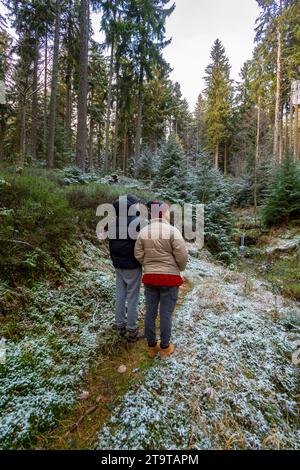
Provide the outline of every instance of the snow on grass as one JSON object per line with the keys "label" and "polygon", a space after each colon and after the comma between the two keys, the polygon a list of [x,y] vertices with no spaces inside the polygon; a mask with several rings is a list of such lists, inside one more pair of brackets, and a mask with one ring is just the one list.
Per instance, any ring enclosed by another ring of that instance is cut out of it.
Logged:
{"label": "snow on grass", "polygon": [[54,289],[46,284],[39,284],[32,289],[30,307],[18,313],[16,331],[11,339],[7,339],[6,364],[0,366],[0,448],[16,448],[30,446],[31,440],[35,435],[55,425],[58,418],[73,406],[78,398],[78,385],[81,379],[82,372],[87,370],[91,361],[101,347],[112,341],[111,325],[113,320],[114,280],[109,264],[103,261],[103,253],[88,243],[84,243],[83,262],[78,272],[73,272],[60,288]]}
{"label": "snow on grass", "polygon": [[274,309],[274,297],[261,282],[252,280],[249,287],[249,280],[243,275],[226,271],[207,262],[193,259],[188,271],[194,278],[195,287],[177,313],[174,325],[174,336],[178,352],[164,363],[155,358],[156,365],[148,371],[140,384],[136,384],[126,395],[106,426],[101,430],[96,447],[102,449],[176,449],[283,448],[300,449],[300,436],[297,404],[299,385],[296,366],[292,365],[291,356],[294,345],[288,338],[286,326],[288,315],[300,316],[299,307],[293,303],[286,305],[284,299],[279,298],[276,313]]}

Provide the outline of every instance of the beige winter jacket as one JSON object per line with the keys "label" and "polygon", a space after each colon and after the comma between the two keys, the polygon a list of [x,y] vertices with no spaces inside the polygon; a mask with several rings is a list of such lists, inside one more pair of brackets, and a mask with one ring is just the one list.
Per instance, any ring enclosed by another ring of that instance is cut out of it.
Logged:
{"label": "beige winter jacket", "polygon": [[165,220],[153,219],[150,224],[142,229],[136,242],[135,247],[135,258],[143,265],[145,274],[168,274],[179,275],[180,271],[184,271],[186,267],[188,257],[188,253],[183,239],[178,229],[172,226]]}

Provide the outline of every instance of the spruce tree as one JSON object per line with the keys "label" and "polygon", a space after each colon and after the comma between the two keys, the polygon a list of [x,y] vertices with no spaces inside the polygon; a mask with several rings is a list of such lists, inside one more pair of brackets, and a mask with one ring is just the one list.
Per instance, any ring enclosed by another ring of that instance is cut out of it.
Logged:
{"label": "spruce tree", "polygon": [[156,177],[156,181],[159,187],[163,188],[170,187],[175,190],[183,190],[185,184],[186,168],[186,164],[185,157],[182,146],[179,139],[175,134],[171,134],[168,139],[166,143],[161,147],[160,152],[160,159],[159,170]]}
{"label": "spruce tree", "polygon": [[206,74],[205,78],[206,84],[205,94],[207,99],[207,117],[206,122],[207,126],[206,141],[206,146],[207,150],[215,155],[215,167],[219,169],[219,163],[221,147],[223,145],[224,160],[226,160],[226,152],[231,134],[232,104],[232,98],[233,94],[232,87],[232,83],[230,77],[230,65],[221,41],[217,39],[214,44],[211,53],[211,62],[206,69]]}
{"label": "spruce tree", "polygon": [[292,219],[300,216],[300,170],[298,166],[289,155],[278,168],[272,180],[268,189],[268,196],[263,211],[263,222],[268,226],[277,225],[281,223],[285,223]]}

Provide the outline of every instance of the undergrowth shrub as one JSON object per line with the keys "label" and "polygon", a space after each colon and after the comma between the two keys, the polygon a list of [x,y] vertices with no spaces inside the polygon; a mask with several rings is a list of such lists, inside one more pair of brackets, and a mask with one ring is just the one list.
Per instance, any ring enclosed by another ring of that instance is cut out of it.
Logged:
{"label": "undergrowth shrub", "polygon": [[74,238],[74,229],[75,213],[69,206],[66,198],[55,183],[44,178],[37,178],[26,175],[1,174],[0,181],[0,266],[3,277],[15,282],[20,278],[34,279],[46,270],[59,270],[61,248]]}
{"label": "undergrowth shrub", "polygon": [[276,170],[268,187],[266,203],[263,209],[263,221],[266,226],[270,226],[277,225],[281,223],[288,223],[289,221],[300,217],[300,169],[298,164],[293,161],[291,157],[287,157]]}

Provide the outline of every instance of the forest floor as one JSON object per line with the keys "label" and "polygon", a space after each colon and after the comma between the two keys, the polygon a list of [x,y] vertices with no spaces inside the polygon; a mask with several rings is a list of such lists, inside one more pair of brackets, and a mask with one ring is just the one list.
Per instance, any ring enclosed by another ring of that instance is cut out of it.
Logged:
{"label": "forest floor", "polygon": [[[260,278],[250,271],[241,272],[239,266],[227,268],[216,262],[205,252],[198,253],[190,246],[190,259],[174,320],[173,335],[177,348],[173,357],[164,361],[148,359],[145,339],[131,346],[113,331],[114,278],[106,247],[96,248],[89,242],[83,242],[80,247],[82,253],[80,266],[58,287],[52,288],[46,283],[35,286],[30,304],[15,321],[2,319],[1,332],[7,339],[7,363],[0,382],[0,448],[65,449],[296,449],[300,449],[299,412],[299,371],[298,360],[300,312],[299,302],[275,292],[271,282]],[[121,374],[117,371],[120,365],[126,365],[126,372]],[[143,317],[143,297],[140,306]]]}

